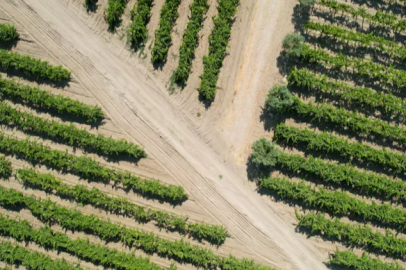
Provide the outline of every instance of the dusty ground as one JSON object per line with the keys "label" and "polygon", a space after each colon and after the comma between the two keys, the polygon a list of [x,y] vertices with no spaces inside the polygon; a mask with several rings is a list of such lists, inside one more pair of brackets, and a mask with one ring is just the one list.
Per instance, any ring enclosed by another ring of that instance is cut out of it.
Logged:
{"label": "dusty ground", "polygon": [[[129,10],[135,2],[130,0],[122,25],[115,34],[108,32],[102,14],[107,1],[99,1],[101,5],[96,13],[86,13],[81,1],[73,0],[38,1],[33,0],[0,0],[0,10],[5,14],[0,18],[14,22],[28,41],[15,49],[42,58],[56,64],[62,64],[73,72],[73,80],[67,88],[52,91],[65,93],[91,104],[99,104],[108,116],[107,124],[101,128],[100,132],[139,143],[146,148],[149,158],[140,162],[138,166],[123,162],[111,165],[148,177],[155,177],[165,182],[181,184],[192,199],[176,209],[104,187],[105,192],[124,196],[145,205],[192,216],[191,220],[202,220],[216,224],[224,224],[233,237],[217,252],[252,258],[261,263],[284,269],[325,269],[326,251],[317,249],[305,237],[295,233],[290,213],[280,204],[259,196],[255,191],[255,186],[246,180],[245,164],[252,141],[265,134],[263,123],[259,122],[260,108],[266,92],[273,84],[282,82],[276,63],[283,37],[294,30],[290,22],[295,0],[242,0],[233,29],[229,54],[226,59],[219,80],[220,89],[212,106],[206,110],[198,100],[195,89],[199,84],[198,77],[202,70],[201,58],[208,50],[208,38],[212,25],[211,17],[216,14],[215,1],[211,1],[211,5],[194,62],[193,72],[186,88],[171,95],[168,91],[168,82],[177,63],[176,54],[187,21],[189,0],[185,0],[181,5],[168,62],[162,70],[154,70],[150,63],[149,47],[153,40],[153,32],[158,24],[159,12],[164,0],[156,1],[149,26],[150,38],[145,51],[146,57],[131,53],[125,43],[125,32],[129,22]],[[170,239],[180,236],[163,234]],[[78,181],[67,177],[66,181]]]}

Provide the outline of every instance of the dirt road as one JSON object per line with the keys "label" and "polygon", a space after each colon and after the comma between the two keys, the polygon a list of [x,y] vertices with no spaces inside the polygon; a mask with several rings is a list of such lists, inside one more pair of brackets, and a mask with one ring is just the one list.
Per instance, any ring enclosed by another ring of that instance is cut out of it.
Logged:
{"label": "dirt road", "polygon": [[[68,7],[66,2],[62,0],[43,1],[33,0],[1,0],[0,8],[22,27],[57,60],[71,70],[75,76],[96,98],[110,118],[136,141],[145,147],[149,155],[153,156],[197,201],[221,223],[227,227],[231,235],[256,254],[258,261],[284,269],[327,269],[322,262],[323,258],[320,253],[304,240],[295,236],[292,224],[285,224],[268,205],[264,203],[256,193],[246,188],[238,175],[225,165],[192,129],[186,117],[172,104],[162,83],[149,76],[147,71],[141,65],[134,67],[125,62],[112,52],[100,37],[94,34]],[[266,0],[271,8],[274,1]]]}

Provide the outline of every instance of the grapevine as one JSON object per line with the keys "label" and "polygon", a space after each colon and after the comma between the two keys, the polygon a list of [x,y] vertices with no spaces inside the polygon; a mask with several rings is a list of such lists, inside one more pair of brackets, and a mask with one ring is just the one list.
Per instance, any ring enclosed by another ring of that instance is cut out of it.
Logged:
{"label": "grapevine", "polygon": [[77,157],[64,151],[52,150],[48,147],[32,141],[26,140],[19,140],[0,134],[0,152],[17,156],[35,164],[41,164],[66,172],[72,173],[80,176],[89,181],[100,181],[108,185],[111,181],[116,184],[121,183],[125,189],[132,190],[137,193],[144,196],[150,196],[171,202],[177,202],[186,200],[187,196],[181,186],[165,185],[156,180],[147,180],[132,175],[128,172],[110,169],[101,165],[93,159],[85,156]]}

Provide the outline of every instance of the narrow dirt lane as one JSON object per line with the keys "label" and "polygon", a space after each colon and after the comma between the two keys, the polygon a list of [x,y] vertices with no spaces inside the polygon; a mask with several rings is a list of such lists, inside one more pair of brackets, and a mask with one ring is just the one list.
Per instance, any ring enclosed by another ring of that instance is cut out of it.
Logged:
{"label": "narrow dirt lane", "polygon": [[[61,0],[46,1],[30,0],[21,1],[1,0],[0,8],[2,9],[28,32],[58,60],[71,70],[75,76],[95,97],[115,123],[146,148],[147,152],[159,161],[199,203],[219,221],[228,228],[232,236],[240,240],[241,244],[252,250],[258,256],[258,260],[283,269],[327,269],[322,262],[323,257],[306,242],[295,236],[291,224],[284,224],[260,198],[256,193],[247,189],[236,175],[225,166],[190,128],[182,114],[168,102],[166,91],[162,85],[151,78],[143,68],[135,68],[125,63],[110,51],[101,38],[90,31],[83,22],[79,20],[75,14],[68,9],[65,2]],[[219,178],[219,174],[223,175],[221,182]]]}

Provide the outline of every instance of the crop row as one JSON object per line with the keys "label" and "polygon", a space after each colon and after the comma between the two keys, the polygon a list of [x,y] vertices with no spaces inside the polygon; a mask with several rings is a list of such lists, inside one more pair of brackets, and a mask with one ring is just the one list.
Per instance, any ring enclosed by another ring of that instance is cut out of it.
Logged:
{"label": "crop row", "polygon": [[164,228],[171,231],[177,231],[183,234],[188,234],[197,239],[204,239],[214,244],[218,245],[224,242],[228,236],[226,228],[222,226],[215,225],[211,225],[204,223],[187,223],[185,218],[168,213],[152,209],[147,209],[132,202],[126,199],[114,197],[108,195],[94,187],[90,190],[82,185],[78,185],[72,186],[65,184],[60,180],[49,174],[40,174],[31,169],[17,169],[17,178],[26,186],[50,192],[54,191],[60,197],[75,201],[80,204],[85,205],[91,205],[97,208],[105,210],[113,213],[135,218],[139,222],[148,222],[154,220],[159,228]]}
{"label": "crop row", "polygon": [[274,140],[287,143],[291,145],[298,145],[300,144],[306,148],[306,151],[321,151],[325,153],[335,154],[353,161],[362,162],[369,164],[379,165],[388,170],[389,169],[396,173],[406,172],[406,156],[385,150],[387,149],[377,150],[369,146],[359,143],[352,143],[347,140],[330,134],[325,132],[321,133],[316,133],[308,129],[300,129],[292,127],[289,127],[282,123],[276,126],[274,136]]}
{"label": "crop row", "polygon": [[59,82],[67,80],[70,78],[70,71],[66,69],[61,66],[55,66],[49,65],[48,61],[43,61],[39,59],[33,58],[29,56],[25,56],[18,54],[14,52],[10,52],[6,50],[0,49],[0,66],[6,70],[16,70],[24,73],[25,75],[34,77],[38,79],[43,79],[50,80],[55,82]]}
{"label": "crop row", "polygon": [[98,122],[104,118],[104,114],[99,106],[92,106],[84,104],[83,103],[61,95],[54,95],[49,91],[44,90],[26,85],[21,85],[10,79],[2,79],[0,76],[0,97],[6,99],[40,110],[48,112],[56,116],[63,116],[65,115],[83,122],[90,123],[94,123]]}
{"label": "crop row", "polygon": [[0,178],[7,179],[12,176],[12,169],[10,161],[7,160],[4,156],[0,156]]}
{"label": "crop row", "polygon": [[8,24],[2,24],[4,23],[0,24],[0,43],[8,43],[12,41],[17,40],[19,37],[19,35],[14,25]]}
{"label": "crop row", "polygon": [[354,18],[360,17],[364,20],[366,20],[372,24],[376,24],[381,26],[385,26],[390,29],[396,32],[400,32],[406,29],[406,19],[399,19],[396,15],[387,12],[383,12],[379,10],[374,14],[369,13],[367,9],[361,7],[357,8],[347,4],[339,3],[335,0],[320,0],[318,3],[329,8],[331,12],[335,14],[339,12],[344,12],[351,15]]}
{"label": "crop row", "polygon": [[171,32],[176,20],[178,17],[178,7],[182,0],[165,0],[165,3],[161,10],[160,17],[159,27],[155,33],[155,38],[154,45],[152,49],[152,62],[156,64],[157,63],[162,63],[166,61],[168,52],[172,42]]}
{"label": "crop row", "polygon": [[372,112],[379,110],[383,115],[387,115],[405,120],[406,118],[406,105],[403,100],[389,93],[386,94],[374,91],[369,88],[351,86],[341,81],[329,79],[324,75],[317,75],[307,69],[301,69],[293,68],[289,74],[288,79],[289,84],[308,88],[311,91],[318,91],[318,92],[331,95],[349,104],[366,108]]}
{"label": "crop row", "polygon": [[[260,266],[251,261],[245,259],[239,260],[232,257],[223,257],[215,255],[211,250],[207,249],[188,243],[183,240],[177,241],[172,241],[160,238],[151,233],[147,233],[136,229],[132,229],[117,225],[108,221],[104,221],[92,215],[85,215],[78,211],[68,209],[60,206],[48,200],[40,200],[29,196],[25,196],[20,192],[10,189],[5,189],[0,187],[0,203],[3,205],[28,208],[33,214],[44,222],[51,224],[56,223],[66,230],[83,231],[93,234],[106,241],[119,241],[131,248],[138,248],[143,250],[149,254],[155,253],[163,257],[172,258],[180,262],[190,263],[197,267],[201,267],[205,269],[216,269],[216,267],[226,270],[236,269],[269,270],[269,268]],[[5,229],[0,228],[0,231]]]}
{"label": "crop row", "polygon": [[376,258],[372,258],[365,253],[360,257],[351,252],[347,251],[335,251],[331,256],[330,260],[330,264],[340,267],[344,267],[345,269],[362,270],[368,269],[385,270],[404,270],[399,264],[395,263],[386,263]]}
{"label": "crop row", "polygon": [[301,215],[296,212],[296,215],[299,221],[298,227],[309,231],[313,234],[319,235],[331,241],[337,241],[353,247],[364,248],[371,252],[379,254],[384,254],[387,256],[397,258],[405,258],[406,254],[406,240],[401,238],[397,238],[394,234],[387,230],[385,235],[379,232],[374,232],[371,227],[366,225],[352,224],[342,222],[338,219],[331,220],[320,214],[311,213],[306,215]]}
{"label": "crop row", "polygon": [[361,171],[347,164],[338,164],[328,163],[318,158],[311,157],[305,158],[299,155],[291,155],[280,152],[277,158],[277,166],[291,172],[314,176],[321,180],[323,183],[330,184],[335,184],[348,189],[352,190],[356,193],[361,195],[374,196],[380,199],[390,200],[394,201],[398,200],[403,203],[406,203],[406,183],[399,180],[394,180],[388,177],[374,173]]}
{"label": "crop row", "polygon": [[143,46],[148,37],[147,22],[148,24],[151,14],[151,8],[154,0],[139,0],[135,9],[135,5],[131,11],[131,16],[132,22],[128,31],[128,41],[130,42],[133,49],[138,50],[142,46]]}
{"label": "crop row", "polygon": [[403,70],[396,69],[391,66],[389,67],[383,65],[377,64],[370,60],[349,57],[342,54],[336,55],[332,55],[322,49],[312,49],[304,43],[301,48],[301,53],[300,57],[303,61],[307,61],[312,63],[316,63],[326,68],[345,69],[349,68],[360,75],[373,80],[378,80],[382,84],[388,86],[396,86],[400,88],[406,87],[406,72]]}
{"label": "crop row", "polygon": [[204,15],[207,11],[209,7],[208,0],[194,0],[190,6],[191,14],[187,27],[183,36],[183,40],[180,49],[179,59],[178,66],[174,73],[174,80],[178,83],[185,84],[188,79],[192,66],[192,62],[194,58],[195,50],[197,48],[199,37],[199,32],[203,25]]}
{"label": "crop row", "polygon": [[373,222],[380,225],[393,228],[399,231],[405,231],[406,227],[406,211],[397,208],[393,208],[390,204],[376,204],[375,202],[369,204],[360,199],[349,196],[346,192],[332,191],[327,190],[321,187],[317,189],[305,184],[303,181],[299,183],[294,183],[284,178],[266,177],[261,180],[259,184],[260,189],[274,193],[283,200],[302,205],[305,208],[315,209],[328,212],[335,215],[346,216],[356,219]]}
{"label": "crop row", "polygon": [[58,142],[62,142],[71,146],[81,148],[90,152],[95,152],[101,155],[110,156],[115,156],[126,155],[137,159],[146,157],[146,154],[143,148],[137,145],[130,143],[123,139],[119,140],[115,140],[111,138],[106,137],[101,134],[95,135],[84,129],[81,129],[72,124],[65,124],[55,120],[50,120],[35,116],[31,113],[20,111],[0,101],[0,123],[4,124],[35,135],[44,136]]}
{"label": "crop row", "polygon": [[122,14],[123,14],[128,1],[129,0],[108,0],[108,5],[106,9],[104,11],[104,17],[111,31],[120,23]]}
{"label": "crop row", "polygon": [[[74,240],[70,239],[66,234],[55,231],[47,227],[43,227],[39,229],[34,229],[26,220],[20,221],[11,219],[0,214],[0,235],[7,237],[11,237],[21,242],[33,242],[49,250],[62,251],[78,258],[92,263],[96,265],[102,265],[103,267],[122,270],[162,270],[163,268],[149,261],[148,258],[137,257],[132,253],[119,252],[119,251],[105,247],[105,245],[90,243],[88,239],[84,239],[78,238]],[[171,267],[170,270],[176,269],[176,267]],[[90,226],[92,221],[88,221]],[[10,197],[11,201],[14,197]]]}
{"label": "crop row", "polygon": [[383,52],[387,54],[392,57],[394,57],[401,61],[406,60],[406,48],[393,41],[389,40],[376,36],[372,34],[365,34],[358,32],[351,31],[337,26],[310,21],[309,21],[303,26],[308,30],[312,30],[320,32],[323,35],[333,37],[340,40],[347,42],[358,42],[358,45],[361,45],[367,48],[375,50],[379,52]]}
{"label": "crop row", "polygon": [[132,175],[128,172],[110,169],[101,165],[93,159],[85,156],[77,157],[64,151],[52,150],[48,147],[36,142],[27,140],[18,140],[0,133],[0,152],[17,156],[34,164],[42,164],[57,169],[61,171],[75,174],[89,181],[99,181],[108,184],[111,182],[122,184],[125,189],[132,190],[143,196],[150,196],[171,202],[177,202],[186,200],[187,196],[181,186],[165,185],[156,180],[147,180]]}
{"label": "crop row", "polygon": [[[30,251],[26,248],[18,246],[18,244],[12,244],[9,242],[0,242],[0,261],[6,262],[6,263],[25,267],[25,269],[36,270],[83,270],[83,268],[67,263],[64,259],[58,259],[52,260],[50,256],[45,254],[34,251]],[[0,268],[3,270],[12,270],[9,268]]]}
{"label": "crop row", "polygon": [[326,103],[321,103],[313,104],[312,102],[308,103],[303,103],[299,97],[292,97],[294,101],[290,109],[291,112],[300,117],[311,119],[311,122],[333,124],[338,128],[351,131],[359,136],[380,138],[380,139],[391,142],[397,142],[401,145],[406,144],[406,129],[401,127],[388,124],[388,123],[378,119],[372,119],[359,114],[358,112],[352,112],[342,108],[336,108]]}
{"label": "crop row", "polygon": [[219,0],[217,9],[219,14],[214,19],[214,27],[209,38],[210,43],[209,46],[209,54],[203,57],[203,73],[200,77],[201,81],[199,88],[197,89],[201,97],[207,100],[214,100],[217,86],[218,77],[225,58],[228,44],[231,34],[231,26],[232,26],[239,2],[239,0]]}

